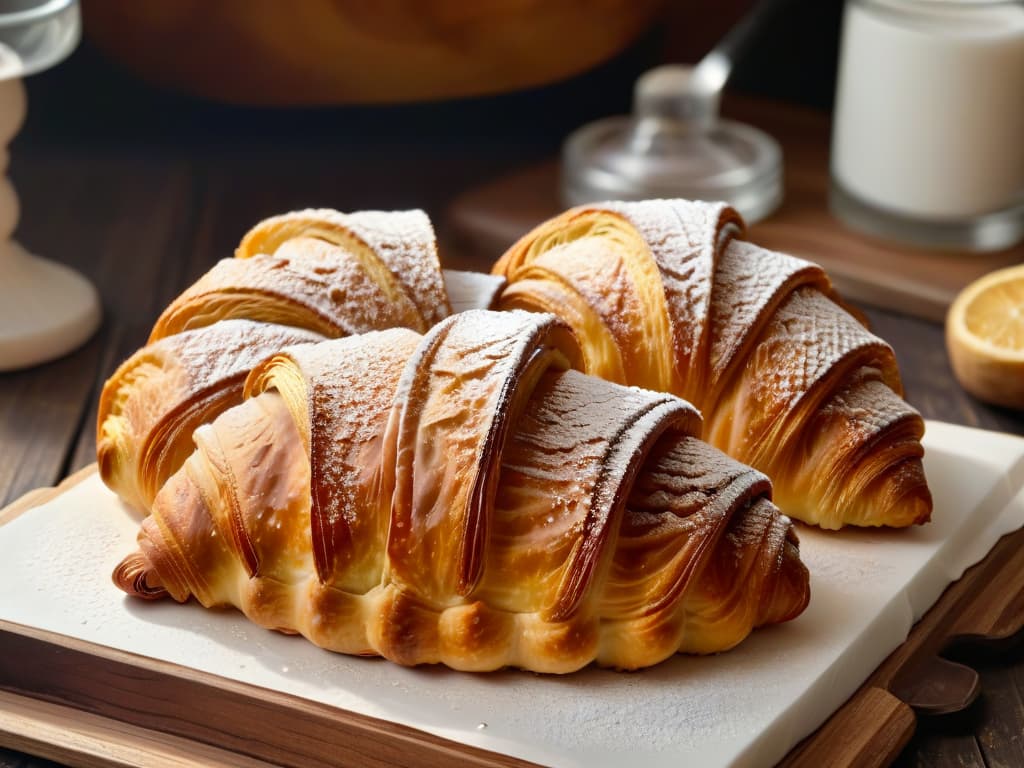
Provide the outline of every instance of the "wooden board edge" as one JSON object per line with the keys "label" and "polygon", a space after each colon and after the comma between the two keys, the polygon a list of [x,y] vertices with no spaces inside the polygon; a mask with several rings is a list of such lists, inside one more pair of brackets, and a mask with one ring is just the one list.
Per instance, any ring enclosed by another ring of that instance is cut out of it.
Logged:
{"label": "wooden board edge", "polygon": [[174,768],[272,768],[272,764],[177,737],[91,714],[82,710],[0,690],[0,742],[6,747],[48,759],[89,768],[145,768],[156,765]]}
{"label": "wooden board edge", "polygon": [[952,300],[941,291],[928,286],[913,286],[897,276],[893,276],[888,284],[873,283],[855,270],[850,269],[837,260],[818,257],[817,260],[830,277],[835,287],[844,299],[869,305],[896,308],[902,313],[940,324],[944,322],[948,308]]}
{"label": "wooden board edge", "polygon": [[881,687],[869,686],[861,689],[826,721],[816,732],[817,738],[807,739],[792,750],[780,764],[780,768],[816,768],[827,765],[836,768],[884,768],[892,763],[910,740],[915,730],[917,720],[913,709]]}
{"label": "wooden board edge", "polygon": [[63,479],[58,485],[51,487],[41,487],[29,491],[0,510],[0,526],[8,523],[28,511],[49,501],[66,492],[98,471],[98,466],[95,462],[82,468]]}
{"label": "wooden board edge", "polygon": [[[392,768],[406,764],[402,757],[415,754],[417,763],[426,766],[462,765],[483,768],[537,768],[533,763],[448,739],[418,729],[189,668],[35,628],[0,620],[0,690],[79,709],[100,717],[245,755],[277,765],[304,766],[313,762],[325,765],[357,764],[369,768]],[[288,737],[274,740],[272,732]],[[161,691],[158,699],[151,694],[155,690]]]}
{"label": "wooden board edge", "polygon": [[[826,763],[813,762],[833,746],[834,734],[849,730],[856,732],[872,728],[875,721],[893,729],[903,728],[903,747],[913,733],[919,713],[888,690],[900,676],[928,674],[946,667],[941,658],[942,653],[971,633],[971,640],[1002,642],[1011,633],[1024,631],[1024,611],[1009,617],[997,606],[1019,604],[1024,587],[1024,532],[1023,528],[1003,535],[985,557],[948,586],[932,606],[911,629],[907,637],[862,684],[853,695],[816,730],[795,746],[779,764],[785,768],[808,768]],[[829,760],[827,764],[836,768],[881,768],[890,764],[900,753],[885,750],[877,754],[868,749],[862,754],[850,750],[851,762]],[[941,685],[919,678],[917,688],[941,690]],[[870,700],[883,705],[873,714],[864,705]],[[905,712],[899,715],[890,699],[900,702]],[[974,696],[963,697],[962,708],[970,704]],[[996,577],[1006,571],[1011,579]],[[993,589],[993,584],[1001,584],[1004,589]],[[879,754],[886,759],[872,762]],[[912,722],[906,723],[905,715],[912,717]]]}
{"label": "wooden board edge", "polygon": [[1024,528],[1004,534],[993,546],[984,558],[965,571],[961,578],[951,583],[913,628],[907,639],[876,671],[873,677],[879,685],[890,688],[895,677],[903,671],[912,658],[926,664],[930,656],[940,656],[952,644],[967,636],[1003,641],[1008,635],[1024,630],[1024,611],[1008,617],[1002,607],[1015,605],[1024,591]]}

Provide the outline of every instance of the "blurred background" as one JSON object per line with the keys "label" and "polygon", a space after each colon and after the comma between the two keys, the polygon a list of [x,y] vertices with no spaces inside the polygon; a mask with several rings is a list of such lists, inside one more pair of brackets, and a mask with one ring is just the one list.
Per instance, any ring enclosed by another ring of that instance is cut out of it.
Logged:
{"label": "blurred background", "polygon": [[[743,0],[561,0],[504,0],[495,3],[375,1],[372,15],[359,10],[362,4],[307,0],[301,3],[154,1],[83,0],[83,42],[65,63],[26,80],[30,107],[26,124],[12,146],[12,176],[24,195],[32,194],[19,172],[22,162],[34,162],[32,148],[74,153],[75,146],[133,152],[141,161],[154,156],[197,164],[191,177],[196,196],[224,196],[237,187],[246,190],[247,204],[232,232],[235,238],[262,215],[279,212],[281,205],[352,208],[425,206],[438,223],[445,204],[468,187],[556,153],[567,133],[600,116],[629,112],[634,79],[648,68],[664,62],[696,62],[754,3]],[[842,2],[838,0],[791,0],[757,32],[731,80],[730,89],[827,110],[832,103]],[[258,186],[263,182],[278,187],[262,206]],[[211,174],[204,173],[204,156],[216,165]],[[461,265],[473,257],[452,254]]]}
{"label": "blurred background", "polygon": [[[21,141],[148,143],[194,140],[209,145],[304,135],[335,138],[339,143],[389,141],[427,146],[499,141],[512,147],[556,148],[565,134],[596,116],[628,112],[634,79],[645,70],[662,62],[696,62],[754,3],[747,0],[505,0],[497,3],[375,1],[372,14],[358,9],[362,4],[307,0],[300,3],[230,2],[83,0],[84,42],[64,64],[28,80],[31,110]],[[827,109],[833,103],[841,0],[791,0],[757,32],[731,79],[730,89]]]}
{"label": "blurred background", "polygon": [[[229,254],[241,233],[261,217],[297,207],[326,206],[340,209],[425,207],[437,225],[448,266],[486,268],[497,254],[477,254],[455,246],[443,214],[452,199],[481,183],[555,155],[568,133],[595,118],[629,112],[635,78],[659,62],[696,62],[755,4],[749,0],[497,0],[489,3],[376,1],[370,14],[358,3],[311,0],[285,4],[270,0],[240,1],[82,0],[83,41],[66,62],[26,79],[29,109],[26,123],[11,145],[11,175],[26,209],[48,203],[109,211],[112,206],[139,207],[134,197],[119,201],[131,167],[150,196],[184,183],[191,210],[183,226],[197,225],[189,216],[205,216],[211,230],[187,276],[194,279],[216,259]],[[832,104],[842,3],[838,0],[783,0],[780,11],[761,27],[740,58],[729,89],[828,111]],[[45,254],[66,250],[47,222],[38,231],[30,216],[18,234]],[[104,152],[108,152],[119,191],[105,194]],[[108,307],[111,289],[93,263],[89,268]]]}

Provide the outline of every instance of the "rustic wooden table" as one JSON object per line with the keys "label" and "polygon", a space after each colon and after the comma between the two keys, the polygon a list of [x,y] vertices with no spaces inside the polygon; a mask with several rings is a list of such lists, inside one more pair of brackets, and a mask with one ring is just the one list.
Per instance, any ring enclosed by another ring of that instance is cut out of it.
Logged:
{"label": "rustic wooden table", "polygon": [[[0,375],[0,507],[35,487],[54,484],[65,475],[94,460],[95,413],[100,385],[122,359],[143,343],[159,310],[220,258],[230,255],[241,234],[260,217],[307,205],[342,209],[424,207],[438,222],[447,204],[464,189],[538,158],[552,147],[511,141],[509,131],[489,138],[464,125],[453,139],[425,143],[396,129],[371,139],[320,135],[311,141],[296,141],[278,117],[273,130],[254,140],[238,141],[229,133],[185,146],[167,139],[148,144],[122,133],[117,141],[86,139],[69,143],[52,134],[39,140],[27,136],[13,145],[11,173],[24,207],[17,237],[32,250],[75,267],[93,280],[103,298],[104,324],[96,337],[73,355],[30,370]],[[1024,656],[1018,647],[1001,655],[967,658],[981,672],[984,688],[981,698],[964,714],[924,722],[897,762],[898,766],[1024,766]],[[1024,435],[1024,415],[985,406],[964,393],[953,379],[938,325],[865,306],[876,332],[892,343],[900,361],[909,400],[927,417]],[[465,254],[446,247],[447,232],[440,233],[446,267],[485,268],[497,254]],[[0,750],[0,767],[54,765],[36,758]]]}

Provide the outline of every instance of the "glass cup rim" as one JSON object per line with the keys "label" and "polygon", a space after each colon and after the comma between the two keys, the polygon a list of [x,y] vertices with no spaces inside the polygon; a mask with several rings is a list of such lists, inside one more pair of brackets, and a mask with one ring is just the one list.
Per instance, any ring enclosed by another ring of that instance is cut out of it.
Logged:
{"label": "glass cup rim", "polygon": [[888,11],[898,15],[909,16],[918,11],[933,11],[940,8],[963,10],[984,8],[1013,7],[1024,9],[1024,2],[1020,0],[853,0],[855,4],[870,6]]}
{"label": "glass cup rim", "polygon": [[[1024,26],[1015,19],[1010,26],[1006,26],[1007,15],[1000,11],[1020,12],[1020,19],[1024,21],[1024,0],[851,0],[846,9],[857,7],[889,22],[926,34],[950,34],[969,37],[979,34],[989,34],[1019,36]],[[965,19],[971,12],[987,12],[973,18],[983,26],[971,25],[968,29],[951,22]],[[948,16],[951,11],[955,16]]]}
{"label": "glass cup rim", "polygon": [[42,22],[66,10],[77,2],[77,0],[38,0],[35,6],[11,12],[0,12],[0,28],[6,28]]}

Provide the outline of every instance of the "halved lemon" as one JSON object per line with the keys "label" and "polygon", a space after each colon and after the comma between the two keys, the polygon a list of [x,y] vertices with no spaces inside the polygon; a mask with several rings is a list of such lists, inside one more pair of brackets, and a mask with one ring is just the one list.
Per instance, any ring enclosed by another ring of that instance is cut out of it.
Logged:
{"label": "halved lemon", "polygon": [[946,343],[955,375],[965,389],[980,399],[996,404],[1016,408],[1024,408],[1024,263],[993,272],[968,285],[956,298],[946,317]]}

